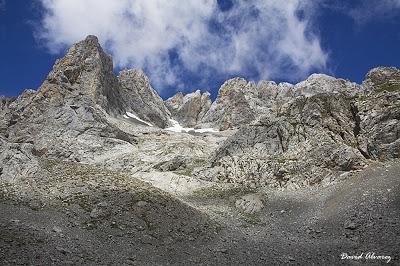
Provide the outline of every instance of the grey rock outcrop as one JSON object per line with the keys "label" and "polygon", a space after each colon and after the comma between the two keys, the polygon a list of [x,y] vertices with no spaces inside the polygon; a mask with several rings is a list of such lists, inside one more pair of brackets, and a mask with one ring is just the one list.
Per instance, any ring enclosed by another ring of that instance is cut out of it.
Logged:
{"label": "grey rock outcrop", "polygon": [[343,79],[339,79],[323,74],[312,74],[304,81],[297,83],[293,88],[294,92],[294,96],[304,96],[309,97],[317,94],[324,93],[341,93],[345,94],[349,96],[353,96],[361,92],[360,85]]}
{"label": "grey rock outcrop", "polygon": [[159,162],[161,163],[156,164],[154,168],[159,170],[162,171],[174,171],[179,169],[183,169],[187,167],[187,166],[190,162],[191,161],[190,158],[182,156],[176,156],[171,159],[167,161]]}
{"label": "grey rock outcrop", "polygon": [[359,98],[355,106],[357,109],[357,122],[359,125],[357,129],[359,145],[360,149],[367,158],[383,160],[400,157],[400,71],[395,68],[375,68],[369,72],[363,85],[367,85],[367,89],[370,93]]}
{"label": "grey rock outcrop", "polygon": [[283,83],[279,84],[263,81],[257,85],[257,93],[250,94],[255,90],[246,90],[249,104],[262,115],[248,125],[243,126],[220,146],[210,160],[210,167],[194,171],[198,176],[226,182],[243,184],[252,187],[262,186],[285,187],[293,188],[333,182],[340,172],[361,169],[370,159],[382,160],[400,157],[400,88],[396,87],[400,82],[399,70],[392,68],[378,68],[369,72],[362,86],[351,82],[318,74],[311,75],[307,80],[294,85]]}
{"label": "grey rock outcrop", "polygon": [[182,92],[178,92],[173,96],[169,98],[164,102],[166,106],[170,112],[172,116],[172,117],[177,118],[179,114],[179,110],[180,110],[183,104],[183,102],[184,96]]}
{"label": "grey rock outcrop", "polygon": [[5,106],[7,102],[5,97],[4,96],[0,96],[0,110],[2,110]]}
{"label": "grey rock outcrop", "polygon": [[282,187],[293,187],[314,185],[321,183],[324,178],[333,178],[332,171],[347,171],[361,168],[365,163],[365,158],[357,148],[357,136],[354,132],[357,125],[353,114],[351,100],[340,94],[320,94],[310,97],[301,97],[279,113],[276,118],[265,117],[254,123],[240,128],[236,134],[226,140],[216,151],[214,155],[210,160],[212,168],[216,169],[214,179],[226,182],[237,183],[253,187],[263,186]]}
{"label": "grey rock outcrop", "polygon": [[299,97],[310,97],[317,94],[324,93],[341,93],[351,97],[361,93],[361,86],[352,82],[322,74],[313,74],[306,80],[294,85],[287,83],[283,83],[277,84],[272,81],[261,81],[257,84],[238,78],[232,79],[225,82],[220,89],[216,100],[201,121],[204,124],[209,124],[222,130],[233,128],[237,128],[243,125],[249,124],[261,116],[269,115],[270,116],[275,116],[283,106],[287,105]]}
{"label": "grey rock outcrop", "polygon": [[201,120],[209,110],[210,109],[212,104],[210,92],[206,92],[201,95],[201,109],[197,119],[199,123]]}
{"label": "grey rock outcrop", "polygon": [[168,110],[165,106],[161,98],[151,86],[147,77],[142,70],[135,69],[121,71],[119,74],[118,79],[120,86],[120,94],[122,98],[122,105],[126,111],[134,113],[140,118],[153,124],[161,128],[164,128],[169,125],[169,120],[170,114]]}
{"label": "grey rock outcrop", "polygon": [[264,206],[263,202],[263,198],[261,195],[255,194],[250,194],[243,196],[237,200],[236,199],[235,206],[237,208],[247,214],[254,214],[259,212]]}
{"label": "grey rock outcrop", "polygon": [[165,104],[170,111],[173,118],[180,123],[183,127],[194,127],[200,122],[202,118],[205,114],[210,108],[211,104],[211,100],[210,95],[208,92],[201,94],[200,90],[195,91],[195,92],[184,95],[180,92],[165,101]]}

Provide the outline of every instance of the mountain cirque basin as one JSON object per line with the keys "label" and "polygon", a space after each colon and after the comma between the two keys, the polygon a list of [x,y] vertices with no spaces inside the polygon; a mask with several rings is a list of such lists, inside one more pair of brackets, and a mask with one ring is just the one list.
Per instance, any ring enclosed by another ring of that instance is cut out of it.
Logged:
{"label": "mountain cirque basin", "polygon": [[321,74],[314,74],[296,85],[269,81],[251,82],[238,78],[226,81],[220,89],[216,100],[212,102],[209,94],[198,91],[185,95],[180,93],[164,101],[151,86],[144,72],[138,69],[124,70],[116,76],[113,72],[112,58],[103,51],[96,37],[89,36],[69,49],[65,57],[57,61],[46,79],[37,91],[29,90],[12,99],[0,98],[0,265],[322,265],[399,264],[400,244],[400,71],[393,67],[381,67],[370,70],[362,85]]}

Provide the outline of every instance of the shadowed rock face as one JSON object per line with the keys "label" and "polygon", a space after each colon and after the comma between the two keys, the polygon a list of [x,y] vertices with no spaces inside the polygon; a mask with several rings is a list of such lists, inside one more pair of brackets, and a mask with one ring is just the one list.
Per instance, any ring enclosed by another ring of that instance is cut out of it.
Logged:
{"label": "shadowed rock face", "polygon": [[118,79],[120,86],[120,92],[122,99],[122,105],[126,111],[134,113],[140,118],[153,124],[161,128],[164,128],[169,125],[169,120],[170,114],[168,110],[165,106],[161,98],[151,86],[147,77],[142,70],[136,69],[126,70],[119,73]]}
{"label": "shadowed rock face", "polygon": [[359,144],[359,148],[367,158],[382,160],[400,157],[400,92],[388,92],[384,91],[383,93],[373,93],[367,97],[362,98],[356,102],[355,106],[358,112],[357,120],[359,124],[357,137]]}

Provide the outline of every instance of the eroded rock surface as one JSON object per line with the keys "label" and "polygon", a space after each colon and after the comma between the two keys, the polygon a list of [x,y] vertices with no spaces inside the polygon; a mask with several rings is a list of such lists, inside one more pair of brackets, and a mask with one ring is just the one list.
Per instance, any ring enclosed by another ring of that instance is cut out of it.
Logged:
{"label": "eroded rock surface", "polygon": [[268,185],[276,187],[289,186],[307,186],[318,184],[325,178],[333,178],[332,171],[346,171],[363,168],[366,159],[358,149],[355,131],[358,125],[354,117],[351,100],[340,94],[321,94],[310,97],[298,98],[295,102],[279,112],[276,118],[265,117],[250,125],[244,126],[217,149],[214,156],[211,160],[211,167],[219,170],[214,178],[227,182],[239,183],[253,187]]}

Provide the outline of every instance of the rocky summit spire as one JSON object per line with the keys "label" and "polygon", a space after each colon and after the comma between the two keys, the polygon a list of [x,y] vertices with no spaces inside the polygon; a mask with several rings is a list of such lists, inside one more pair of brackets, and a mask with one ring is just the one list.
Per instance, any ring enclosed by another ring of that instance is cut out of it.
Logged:
{"label": "rocky summit spire", "polygon": [[93,101],[98,104],[109,112],[118,113],[122,113],[121,106],[120,97],[118,89],[118,82],[113,72],[113,65],[111,56],[104,52],[96,36],[89,35],[82,41],[77,43],[70,48],[65,56],[61,59],[57,60],[43,85],[42,84],[41,90],[57,87],[62,95],[70,94],[74,96],[79,95],[83,96]]}

